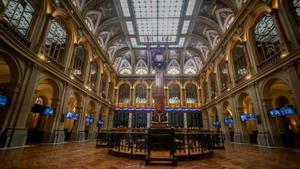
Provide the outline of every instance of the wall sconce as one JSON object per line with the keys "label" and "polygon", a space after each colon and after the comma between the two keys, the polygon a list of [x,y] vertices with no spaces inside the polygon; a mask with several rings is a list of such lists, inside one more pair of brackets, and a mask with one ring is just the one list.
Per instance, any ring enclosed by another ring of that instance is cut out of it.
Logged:
{"label": "wall sconce", "polygon": [[45,55],[41,53],[39,53],[38,56],[40,59],[45,61],[46,59]]}
{"label": "wall sconce", "polygon": [[286,50],[285,50],[281,53],[280,57],[283,58],[284,58],[288,55],[288,51]]}
{"label": "wall sconce", "polygon": [[250,74],[246,76],[246,79],[250,79],[251,77],[251,75]]}

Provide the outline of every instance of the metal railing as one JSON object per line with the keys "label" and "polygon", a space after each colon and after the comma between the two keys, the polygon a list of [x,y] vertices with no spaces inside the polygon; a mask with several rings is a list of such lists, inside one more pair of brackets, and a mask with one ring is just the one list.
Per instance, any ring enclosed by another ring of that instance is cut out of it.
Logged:
{"label": "metal railing", "polygon": [[[206,132],[198,130],[191,130],[193,131],[185,130],[178,130],[170,129],[170,134],[167,141],[170,145],[169,144],[169,149],[170,153],[174,155],[174,157],[178,157],[182,156],[189,157],[194,155],[198,155],[210,153],[215,149],[224,148],[224,143],[225,137],[222,133],[218,132]],[[150,156],[150,152],[153,147],[149,130],[145,129],[143,130],[122,130],[124,131],[109,130],[101,131],[97,133],[97,142],[96,146],[101,147],[105,146],[109,148],[109,150],[117,154],[121,153],[126,154],[132,157],[136,155],[140,155],[144,157]],[[171,130],[173,130],[173,135],[171,131]]]}

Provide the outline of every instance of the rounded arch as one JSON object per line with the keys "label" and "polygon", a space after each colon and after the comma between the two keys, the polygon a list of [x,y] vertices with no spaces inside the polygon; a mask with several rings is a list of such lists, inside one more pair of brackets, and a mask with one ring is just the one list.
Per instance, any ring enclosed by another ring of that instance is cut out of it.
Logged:
{"label": "rounded arch", "polygon": [[[14,83],[14,84],[18,83],[22,83],[23,79],[22,71],[21,66],[19,62],[16,58],[17,57],[9,57],[12,55],[8,53],[1,48],[0,51],[0,62],[1,66],[5,66],[6,72],[7,70],[8,72],[10,77],[9,78],[9,83]],[[0,71],[3,73],[4,73],[4,70]],[[6,65],[8,66],[6,68],[5,64]]]}
{"label": "rounded arch", "polygon": [[144,84],[148,89],[149,87],[148,83],[144,80],[138,80],[134,82],[133,87],[134,88],[139,84]]}
{"label": "rounded arch", "polygon": [[127,84],[131,87],[129,88],[132,88],[132,84],[127,80],[121,80],[117,85],[118,89],[122,84]]}
{"label": "rounded arch", "polygon": [[287,83],[285,84],[289,87],[291,86],[288,79],[283,76],[277,75],[273,75],[275,76],[272,76],[268,78],[264,79],[264,80],[261,85],[261,92],[265,98],[270,98],[270,94],[268,90],[270,90],[270,89],[276,80],[277,81],[281,81],[285,83]]}
{"label": "rounded arch", "polygon": [[262,92],[264,99],[272,99],[272,104],[273,108],[277,107],[281,107],[281,105],[277,102],[279,101],[281,97],[283,97],[287,99],[289,104],[293,104],[295,106],[294,94],[293,91],[292,91],[288,80],[283,77],[278,75],[279,76],[274,76],[267,79],[263,82],[262,87]]}
{"label": "rounded arch", "polygon": [[233,50],[237,43],[243,43],[243,40],[239,35],[235,34],[237,35],[233,35],[229,42],[228,44],[227,42],[225,56],[224,58],[227,60],[231,60],[231,57],[230,57]]}
{"label": "rounded arch", "polygon": [[179,85],[180,89],[183,87],[181,82],[178,80],[172,80],[167,83],[167,87],[168,89],[170,85],[175,84]]}
{"label": "rounded arch", "polygon": [[85,37],[80,37],[78,40],[77,44],[79,45],[81,44],[87,52],[88,56],[87,54],[89,61],[93,61],[93,55],[92,48],[88,42],[87,41]]}
{"label": "rounded arch", "polygon": [[61,19],[69,34],[68,42],[72,44],[78,42],[77,35],[77,30],[75,25],[70,18],[69,20],[68,18],[69,16],[65,10],[61,8],[59,8],[54,11],[53,10],[52,16]]}
{"label": "rounded arch", "polygon": [[250,16],[246,19],[243,29],[244,34],[243,36],[243,40],[246,41],[246,40],[250,41],[252,38],[252,29],[256,24],[259,20],[260,17],[266,13],[270,13],[272,10],[271,8],[266,5],[262,3],[261,3],[257,5],[255,9]]}
{"label": "rounded arch", "polygon": [[183,86],[183,88],[187,88],[185,87],[189,84],[194,84],[198,89],[199,87],[198,82],[195,80],[189,80],[185,81],[185,82]]}
{"label": "rounded arch", "polygon": [[57,80],[53,78],[49,78],[49,76],[45,75],[41,75],[43,76],[40,76],[36,82],[35,87],[35,89],[37,89],[39,85],[40,84],[44,81],[50,82],[49,83],[53,88],[53,98],[60,98],[61,93],[62,89],[61,85],[60,85],[61,83]]}

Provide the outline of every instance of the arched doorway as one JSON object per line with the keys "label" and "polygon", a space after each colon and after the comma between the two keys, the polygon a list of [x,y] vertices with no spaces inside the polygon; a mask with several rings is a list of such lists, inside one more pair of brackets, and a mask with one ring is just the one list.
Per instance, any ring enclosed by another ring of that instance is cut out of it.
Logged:
{"label": "arched doorway", "polygon": [[79,140],[78,131],[79,133],[78,128],[80,121],[80,115],[82,111],[81,102],[81,98],[79,94],[75,92],[71,94],[68,101],[67,112],[65,115],[64,125],[65,141],[75,140]]}
{"label": "arched doorway", "polygon": [[50,122],[49,118],[55,114],[55,108],[51,105],[53,105],[53,99],[55,98],[57,91],[56,92],[57,89],[52,81],[48,79],[45,79],[40,82],[37,87],[34,100],[34,104],[32,108],[27,122],[28,134],[26,143],[29,144],[42,142],[43,137],[46,130],[47,130],[47,126],[52,126],[46,123]]}
{"label": "arched doorway", "polygon": [[291,147],[299,147],[300,138],[300,134],[298,128],[300,122],[300,118],[298,113],[295,108],[295,102],[293,92],[290,88],[286,82],[280,79],[273,79],[268,82],[264,88],[264,97],[268,104],[265,104],[266,106],[269,121],[273,128],[278,132],[282,139],[284,146]]}
{"label": "arched doorway", "polygon": [[235,141],[233,140],[234,136],[234,127],[233,122],[234,124],[233,115],[232,109],[227,101],[223,105],[223,110],[222,114],[224,122],[224,124],[225,134],[227,139],[229,138],[231,142]]}
{"label": "arched doorway", "polygon": [[257,138],[258,130],[257,126],[256,115],[254,111],[253,104],[251,98],[248,94],[244,93],[240,95],[238,102],[238,111],[241,122],[243,132],[249,136],[250,142],[251,143],[253,144],[257,144]]}

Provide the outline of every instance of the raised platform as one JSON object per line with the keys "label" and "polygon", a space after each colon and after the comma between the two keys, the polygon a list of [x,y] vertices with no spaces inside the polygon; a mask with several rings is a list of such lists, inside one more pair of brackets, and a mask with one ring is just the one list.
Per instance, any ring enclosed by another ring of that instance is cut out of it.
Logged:
{"label": "raised platform", "polygon": [[[146,163],[152,160],[161,161],[168,160],[172,161],[172,165],[176,164],[172,160],[188,160],[202,158],[207,158],[211,156],[214,149],[224,149],[224,137],[222,134],[215,132],[207,132],[199,130],[177,129],[115,129],[113,130],[107,130],[99,132],[97,138],[97,147],[105,147],[109,148],[110,154],[123,157],[139,159],[144,159]],[[169,154],[169,157],[160,157],[156,154]]]}

